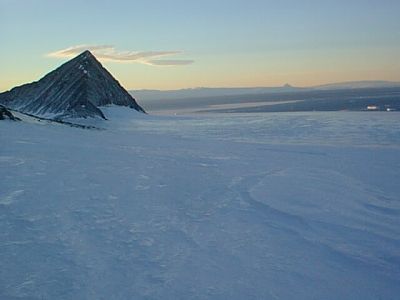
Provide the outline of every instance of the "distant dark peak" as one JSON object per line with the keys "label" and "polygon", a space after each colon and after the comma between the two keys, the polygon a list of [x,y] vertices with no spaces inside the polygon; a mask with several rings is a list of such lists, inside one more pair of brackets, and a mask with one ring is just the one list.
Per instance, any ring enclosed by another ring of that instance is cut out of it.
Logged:
{"label": "distant dark peak", "polygon": [[282,87],[287,88],[292,88],[292,85],[291,85],[287,83]]}
{"label": "distant dark peak", "polygon": [[55,70],[49,73],[37,82],[17,87],[8,92],[0,93],[0,103],[9,108],[22,112],[44,117],[50,117],[54,119],[60,119],[72,117],[100,117],[106,119],[100,108],[101,106],[115,105],[128,107],[140,112],[145,112],[134,99],[119,83],[101,64],[90,51],[86,50],[74,58],[65,63]]}

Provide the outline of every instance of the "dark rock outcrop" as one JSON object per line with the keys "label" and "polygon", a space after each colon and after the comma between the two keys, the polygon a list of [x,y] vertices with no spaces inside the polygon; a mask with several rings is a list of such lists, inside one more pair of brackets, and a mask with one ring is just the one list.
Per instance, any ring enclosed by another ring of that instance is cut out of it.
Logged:
{"label": "dark rock outcrop", "polygon": [[14,116],[9,110],[4,107],[5,106],[0,105],[0,120],[3,120],[8,118],[9,119],[15,121],[19,121],[20,119]]}
{"label": "dark rock outcrop", "polygon": [[0,103],[9,108],[39,116],[44,116],[57,119],[80,117],[96,117],[106,118],[99,107],[113,104],[116,105],[129,107],[143,113],[146,112],[138,104],[135,100],[103,66],[97,60],[88,50],[79,55],[48,74],[38,81],[13,88],[9,91],[0,94]]}

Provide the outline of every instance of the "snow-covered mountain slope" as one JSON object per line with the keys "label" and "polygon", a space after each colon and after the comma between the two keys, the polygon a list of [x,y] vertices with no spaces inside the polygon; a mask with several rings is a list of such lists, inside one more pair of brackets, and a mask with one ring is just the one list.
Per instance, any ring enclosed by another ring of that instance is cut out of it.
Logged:
{"label": "snow-covered mountain slope", "polygon": [[4,121],[0,125],[0,274],[0,299],[304,299],[397,299],[400,294],[400,159],[400,127],[397,113],[326,113],[226,115],[194,117],[148,117],[131,118],[132,110],[111,107],[104,110],[109,119],[101,122],[106,130],[85,130],[61,125]]}
{"label": "snow-covered mountain slope", "polygon": [[7,92],[0,94],[0,103],[10,108],[35,115],[61,119],[67,117],[92,117],[96,116],[106,118],[99,107],[111,104],[130,107],[137,111],[144,112],[134,99],[112,76],[96,59],[89,51],[86,51],[48,74],[37,82],[27,84],[14,88]]}

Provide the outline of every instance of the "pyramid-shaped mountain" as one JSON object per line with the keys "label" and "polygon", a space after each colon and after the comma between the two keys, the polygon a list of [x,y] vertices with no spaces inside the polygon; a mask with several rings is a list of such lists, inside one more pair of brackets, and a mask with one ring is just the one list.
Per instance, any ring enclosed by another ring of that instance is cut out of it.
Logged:
{"label": "pyramid-shaped mountain", "polygon": [[146,112],[138,104],[135,100],[103,66],[97,60],[89,51],[85,51],[76,57],[65,63],[55,70],[49,73],[38,81],[13,88],[9,91],[0,94],[0,103],[9,108],[25,113],[57,119],[80,117],[105,117],[99,107],[114,104],[112,105],[126,106],[141,112]]}

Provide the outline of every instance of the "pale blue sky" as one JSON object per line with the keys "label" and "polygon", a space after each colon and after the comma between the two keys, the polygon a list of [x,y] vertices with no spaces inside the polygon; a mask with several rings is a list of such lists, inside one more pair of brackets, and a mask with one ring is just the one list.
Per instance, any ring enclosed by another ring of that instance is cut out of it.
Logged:
{"label": "pale blue sky", "polygon": [[358,80],[389,80],[400,81],[400,1],[351,0],[321,1],[312,0],[250,1],[229,0],[175,1],[98,1],[14,0],[0,0],[0,24],[1,50],[0,63],[0,91],[16,85],[36,80],[69,58],[47,57],[48,53],[79,45],[113,45],[117,51],[183,51],[183,53],[164,58],[171,60],[194,60],[191,64],[164,67],[134,62],[126,63],[105,60],[104,65],[129,89],[149,88],[168,89],[203,86],[274,86],[286,83],[301,86],[339,81]]}

